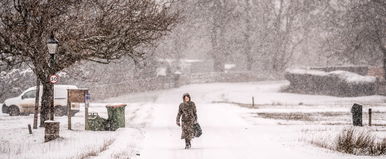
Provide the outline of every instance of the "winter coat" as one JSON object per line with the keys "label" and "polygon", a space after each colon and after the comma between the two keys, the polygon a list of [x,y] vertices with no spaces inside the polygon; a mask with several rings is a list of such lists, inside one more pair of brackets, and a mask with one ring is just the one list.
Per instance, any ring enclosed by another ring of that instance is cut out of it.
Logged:
{"label": "winter coat", "polygon": [[179,105],[179,108],[176,120],[179,122],[181,118],[182,123],[181,124],[182,130],[181,139],[192,139],[194,136],[194,130],[193,126],[197,121],[197,116],[195,103],[191,101],[187,102],[184,102]]}

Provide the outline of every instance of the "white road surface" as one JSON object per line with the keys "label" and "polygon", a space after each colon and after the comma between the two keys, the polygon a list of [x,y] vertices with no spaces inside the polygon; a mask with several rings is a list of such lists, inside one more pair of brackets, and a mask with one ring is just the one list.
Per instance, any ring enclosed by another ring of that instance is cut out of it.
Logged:
{"label": "white road surface", "polygon": [[[158,97],[154,105],[153,120],[146,130],[145,137],[141,154],[139,158],[144,159],[234,159],[238,158],[245,159],[284,159],[297,159],[301,158],[308,159],[322,159],[345,158],[349,159],[358,158],[368,158],[366,157],[356,156],[338,153],[327,150],[299,141],[299,132],[284,125],[268,124],[254,124],[241,115],[247,110],[233,105],[223,104],[214,104],[209,102],[209,98],[214,92],[207,92],[198,89],[189,90],[179,89],[166,92]],[[191,92],[193,101],[196,103],[198,111],[198,120],[202,127],[204,133],[201,137],[193,139],[192,144],[192,148],[188,150],[184,150],[184,141],[180,139],[181,129],[174,124],[178,106],[178,100],[183,98],[179,97],[185,92],[182,91]]]}

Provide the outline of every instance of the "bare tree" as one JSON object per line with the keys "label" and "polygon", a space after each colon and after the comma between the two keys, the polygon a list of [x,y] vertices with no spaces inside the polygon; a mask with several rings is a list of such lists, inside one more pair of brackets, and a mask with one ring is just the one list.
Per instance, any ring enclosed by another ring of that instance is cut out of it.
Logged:
{"label": "bare tree", "polygon": [[332,12],[329,14],[326,25],[330,36],[326,40],[329,51],[353,64],[357,64],[362,58],[367,56],[372,57],[373,60],[379,60],[383,55],[383,66],[385,71],[386,69],[386,1],[382,0],[353,0],[339,3],[331,7]]}
{"label": "bare tree", "polygon": [[209,29],[209,33],[212,49],[209,54],[212,58],[214,62],[214,70],[220,72],[224,71],[224,62],[226,62],[228,55],[229,57],[230,52],[227,48],[225,35],[227,31],[228,25],[234,18],[239,15],[235,13],[237,4],[235,2],[226,0],[200,0],[195,2],[202,13],[203,18],[208,25]]}
{"label": "bare tree", "polygon": [[[145,53],[139,51],[141,47],[149,47],[171,30],[177,22],[179,18],[178,13],[170,10],[171,2],[162,3],[152,0],[50,0],[46,1],[36,0],[0,0],[0,59],[9,65],[20,63],[29,63],[33,69],[43,86],[41,117],[41,127],[46,119],[53,119],[53,85],[49,81],[49,76],[71,66],[77,62],[84,60],[107,64],[113,60],[119,59],[123,57],[129,57],[134,60],[138,60],[144,57]],[[51,33],[54,33],[56,38],[60,41],[60,46],[55,58],[54,68],[49,66],[49,57],[47,50],[46,42]]]}
{"label": "bare tree", "polygon": [[292,57],[294,49],[301,43],[302,39],[295,38],[298,30],[299,32],[299,25],[296,25],[297,19],[301,10],[300,5],[298,1],[288,1],[280,0],[277,7],[276,7],[273,19],[272,33],[273,37],[273,46],[272,66],[273,70],[278,71],[282,71],[287,65],[290,60],[288,60]]}
{"label": "bare tree", "polygon": [[[297,0],[243,0],[236,4],[242,8],[240,20],[238,21],[234,19],[229,23],[239,23],[241,30],[233,28],[233,32],[238,31],[242,33],[237,35],[243,38],[240,41],[242,46],[240,51],[245,57],[246,69],[251,70],[254,68],[263,67],[262,70],[271,72],[271,70],[280,73],[293,61],[293,54],[301,48],[307,48],[306,39],[310,36],[309,34],[316,26],[314,21],[315,15],[311,12],[316,12],[318,13],[321,6],[319,6],[320,1],[309,0],[305,1]],[[227,24],[226,27],[232,26],[232,24]]]}
{"label": "bare tree", "polygon": [[250,71],[252,70],[252,66],[254,62],[254,57],[252,53],[252,41],[251,36],[253,31],[252,17],[253,17],[252,12],[252,5],[250,0],[244,0],[245,4],[244,3],[245,9],[245,14],[244,18],[245,22],[245,31],[243,32],[244,42],[244,54],[246,55],[247,61],[247,70]]}

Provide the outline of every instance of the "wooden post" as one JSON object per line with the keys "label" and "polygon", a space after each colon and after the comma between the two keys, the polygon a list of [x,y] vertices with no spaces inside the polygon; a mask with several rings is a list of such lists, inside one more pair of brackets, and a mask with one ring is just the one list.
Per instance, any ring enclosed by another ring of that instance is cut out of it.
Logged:
{"label": "wooden post", "polygon": [[254,107],[254,96],[252,96],[252,107]]}
{"label": "wooden post", "polygon": [[71,91],[67,90],[67,109],[68,123],[68,130],[69,130],[73,129],[71,127],[71,105],[70,98],[69,94],[70,96],[70,92]]}
{"label": "wooden post", "polygon": [[376,77],[375,87],[375,91],[377,95],[379,94],[379,90],[380,82],[379,77]]}
{"label": "wooden post", "polygon": [[88,90],[86,90],[84,91],[85,95],[84,93],[85,103],[85,130],[89,130],[88,119],[88,113],[89,103],[89,99],[88,99],[89,97]]}
{"label": "wooden post", "polygon": [[31,125],[29,124],[28,124],[29,134],[33,134],[32,133]]}
{"label": "wooden post", "polygon": [[372,120],[371,122],[372,118],[372,109],[370,107],[369,112],[369,126],[372,126]]}

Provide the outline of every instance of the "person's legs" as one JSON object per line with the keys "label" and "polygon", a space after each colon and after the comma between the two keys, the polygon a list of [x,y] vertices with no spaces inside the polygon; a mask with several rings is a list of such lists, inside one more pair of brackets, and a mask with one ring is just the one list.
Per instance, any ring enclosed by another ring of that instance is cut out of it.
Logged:
{"label": "person's legs", "polygon": [[194,132],[193,125],[194,124],[190,123],[183,122],[182,127],[182,129],[183,133],[182,138],[185,139],[185,143],[186,145],[185,149],[187,149],[191,148],[191,140],[194,136]]}
{"label": "person's legs", "polygon": [[185,142],[186,146],[185,149],[187,149],[191,148],[191,139],[185,138]]}

